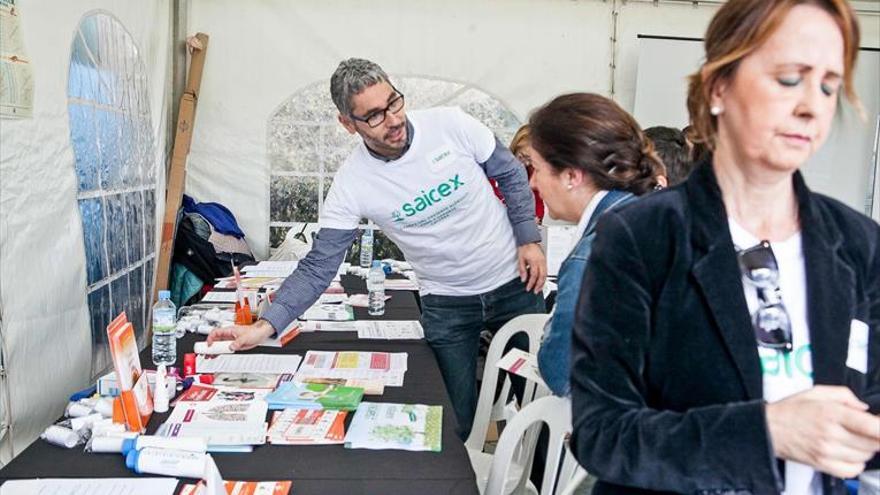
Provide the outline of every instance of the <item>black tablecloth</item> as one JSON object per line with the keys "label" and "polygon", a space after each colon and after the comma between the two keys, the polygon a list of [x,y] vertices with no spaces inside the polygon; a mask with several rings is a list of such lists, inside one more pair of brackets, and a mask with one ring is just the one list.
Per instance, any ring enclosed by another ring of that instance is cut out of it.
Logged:
{"label": "black tablecloth", "polygon": [[[442,449],[441,453],[380,450],[345,449],[342,445],[318,446],[256,446],[253,453],[218,453],[213,455],[224,478],[230,480],[292,480],[294,495],[319,494],[477,494],[475,478],[465,447],[455,434],[456,420],[434,354],[423,340],[358,340],[355,332],[318,332],[301,334],[282,349],[259,347],[249,353],[292,353],[304,355],[307,350],[408,352],[408,366],[403,387],[386,387],[383,396],[364,396],[367,401],[414,403],[443,406]],[[0,480],[20,478],[55,477],[128,477],[137,475],[125,467],[122,456],[112,454],[86,454],[80,448],[62,449],[38,439],[0,471]],[[385,316],[371,318],[365,308],[355,308],[356,319],[413,320],[419,316],[415,295],[407,291],[388,291]],[[182,362],[182,353],[191,351],[193,343],[206,337],[189,334],[178,341],[178,367]],[[365,292],[365,285],[362,279],[345,276],[342,281],[348,292]],[[147,432],[154,432],[167,417],[167,413],[152,415]],[[145,366],[152,367],[149,347],[140,356]]]}

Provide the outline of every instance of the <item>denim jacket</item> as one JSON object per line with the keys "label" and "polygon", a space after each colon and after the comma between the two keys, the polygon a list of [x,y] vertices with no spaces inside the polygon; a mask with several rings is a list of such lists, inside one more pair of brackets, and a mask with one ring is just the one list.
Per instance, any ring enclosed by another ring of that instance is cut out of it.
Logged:
{"label": "denim jacket", "polygon": [[542,343],[538,353],[539,368],[543,378],[550,389],[555,395],[566,396],[570,394],[571,342],[573,320],[584,274],[595,234],[596,222],[603,212],[610,208],[628,203],[636,199],[633,194],[613,189],[599,202],[588,223],[583,235],[567,258],[562,263],[559,270],[557,298],[553,315],[546,323]]}

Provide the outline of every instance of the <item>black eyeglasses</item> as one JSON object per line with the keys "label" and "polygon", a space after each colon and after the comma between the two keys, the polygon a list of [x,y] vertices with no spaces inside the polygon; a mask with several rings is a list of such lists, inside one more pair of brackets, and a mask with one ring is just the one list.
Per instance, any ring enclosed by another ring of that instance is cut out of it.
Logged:
{"label": "black eyeglasses", "polygon": [[374,128],[383,123],[388,112],[395,113],[399,112],[404,107],[404,95],[395,89],[394,90],[398,95],[391,100],[390,100],[385,108],[374,111],[364,117],[358,117],[351,113],[348,116],[354,120],[366,123],[369,127]]}
{"label": "black eyeglasses", "polygon": [[742,251],[738,252],[738,262],[743,274],[750,283],[756,287],[760,306],[752,317],[753,328],[756,339],[759,345],[787,352],[792,351],[792,339],[791,324],[789,316],[781,298],[781,292],[778,285],[779,273],[777,261],[768,241],[764,240],[757,245]]}

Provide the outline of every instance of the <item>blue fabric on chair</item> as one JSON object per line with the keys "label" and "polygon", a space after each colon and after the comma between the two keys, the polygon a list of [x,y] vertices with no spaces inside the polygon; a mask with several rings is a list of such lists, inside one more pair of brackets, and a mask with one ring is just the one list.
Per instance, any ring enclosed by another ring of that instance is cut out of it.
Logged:
{"label": "blue fabric on chair", "polygon": [[209,221],[217,232],[241,238],[245,237],[245,235],[238,225],[236,220],[231,211],[221,204],[212,202],[199,203],[189,196],[183,195],[182,206],[185,213],[197,213]]}

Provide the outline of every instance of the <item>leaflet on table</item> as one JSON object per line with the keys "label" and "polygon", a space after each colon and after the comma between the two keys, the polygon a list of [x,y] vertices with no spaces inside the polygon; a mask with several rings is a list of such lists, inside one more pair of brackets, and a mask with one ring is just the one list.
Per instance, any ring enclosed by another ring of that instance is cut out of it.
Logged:
{"label": "leaflet on table", "polygon": [[342,444],[345,436],[344,423],[347,411],[288,408],[274,413],[271,423],[267,432],[267,442],[279,445],[315,445]]}
{"label": "leaflet on table", "polygon": [[[263,400],[271,392],[272,388],[238,388],[234,387],[209,385],[194,383],[177,398],[176,402],[228,402],[232,401],[245,402]],[[272,381],[273,385],[278,382],[277,375],[265,375],[277,377]]]}
{"label": "leaflet on table", "polygon": [[513,348],[497,362],[496,366],[504,370],[540,384],[545,387],[547,387],[540,373],[536,356],[517,348]]}
{"label": "leaflet on table", "polygon": [[244,267],[242,271],[245,277],[288,277],[296,268],[299,261],[276,261],[269,260],[265,261],[261,261],[257,264]]}
{"label": "leaflet on table", "polygon": [[178,482],[177,478],[147,478],[93,478],[71,479],[55,479],[51,478],[24,480],[7,480],[0,488],[0,495],[124,495],[139,494],[162,495],[174,495]]}
{"label": "leaflet on table", "polygon": [[298,355],[290,354],[223,354],[219,355],[196,355],[196,367],[197,373],[217,373],[226,372],[249,373],[292,373],[296,371],[302,358]]}
{"label": "leaflet on table", "polygon": [[333,380],[351,380],[380,381],[385,387],[396,387],[403,386],[405,371],[401,370],[374,370],[352,369],[310,369],[298,371],[294,376],[294,380],[300,382],[309,382]]}
{"label": "leaflet on table", "polygon": [[374,321],[362,321],[357,323],[365,323],[358,328],[358,338],[363,339],[420,339],[424,338],[424,332],[420,322],[416,320],[406,321],[372,320]]}
{"label": "leaflet on table", "polygon": [[290,373],[281,374],[269,373],[218,373],[214,374],[213,386],[218,387],[237,387],[243,389],[256,389],[271,390],[277,387],[281,383],[291,381],[294,376]]}
{"label": "leaflet on table", "polygon": [[345,437],[345,448],[384,449],[395,449],[415,451],[427,451],[440,452],[442,435],[442,406],[431,406],[419,404],[405,404],[362,402],[355,413]]}
{"label": "leaflet on table", "polygon": [[407,371],[408,354],[404,352],[400,353],[351,351],[308,351],[303,360],[300,371],[305,371],[313,369],[346,369],[386,371],[390,370]]}
{"label": "leaflet on table", "polygon": [[[224,481],[226,492],[230,495],[290,495],[293,481]],[[198,484],[187,484],[182,487],[178,495],[207,495],[203,481]]]}
{"label": "leaflet on table", "polygon": [[370,322],[366,321],[346,321],[342,322],[328,321],[300,321],[300,327],[303,332],[326,331],[349,331],[353,332],[358,331],[358,328]]}
{"label": "leaflet on table", "polygon": [[347,304],[315,304],[304,312],[299,318],[303,320],[341,321],[349,321],[354,320],[354,313],[352,307]]}
{"label": "leaflet on table", "polygon": [[265,399],[270,409],[298,408],[303,409],[331,409],[352,410],[356,409],[364,394],[364,390],[360,388],[331,384],[289,382],[279,385],[277,389],[268,394]]}
{"label": "leaflet on table", "polygon": [[334,304],[347,303],[349,296],[343,293],[344,294],[321,294],[315,304]]}
{"label": "leaflet on table", "polygon": [[345,378],[313,377],[306,377],[302,383],[314,383],[340,385],[348,387],[355,387],[363,390],[364,395],[383,395],[385,385],[383,379],[367,379]]}

